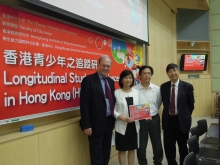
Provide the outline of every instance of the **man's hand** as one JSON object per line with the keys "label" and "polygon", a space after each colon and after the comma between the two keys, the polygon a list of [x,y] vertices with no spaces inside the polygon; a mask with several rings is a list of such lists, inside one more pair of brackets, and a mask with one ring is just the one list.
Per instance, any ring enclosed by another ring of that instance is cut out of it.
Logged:
{"label": "man's hand", "polygon": [[93,135],[92,134],[92,128],[86,128],[88,129],[84,129],[84,133],[89,136]]}

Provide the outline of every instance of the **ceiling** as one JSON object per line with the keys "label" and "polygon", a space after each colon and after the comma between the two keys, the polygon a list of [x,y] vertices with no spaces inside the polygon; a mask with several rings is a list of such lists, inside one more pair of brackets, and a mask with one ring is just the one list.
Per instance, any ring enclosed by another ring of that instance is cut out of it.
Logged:
{"label": "ceiling", "polygon": [[193,9],[205,10],[209,10],[209,0],[175,0],[176,4],[177,9],[178,8]]}

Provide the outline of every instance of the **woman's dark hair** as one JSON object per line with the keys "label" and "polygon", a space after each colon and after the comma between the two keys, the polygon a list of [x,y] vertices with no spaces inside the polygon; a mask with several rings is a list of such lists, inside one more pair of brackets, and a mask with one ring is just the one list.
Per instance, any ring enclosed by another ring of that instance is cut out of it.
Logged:
{"label": "woman's dark hair", "polygon": [[143,70],[148,68],[151,72],[151,75],[153,75],[154,71],[152,67],[150,66],[145,65],[141,66],[141,68],[139,69],[139,73],[140,77]]}
{"label": "woman's dark hair", "polygon": [[178,71],[178,66],[176,64],[172,63],[171,63],[169,64],[168,64],[166,68],[166,72],[167,72],[171,69],[177,69]]}
{"label": "woman's dark hair", "polygon": [[122,89],[123,88],[123,84],[121,82],[123,78],[129,75],[133,76],[132,77],[132,84],[130,86],[131,88],[134,84],[134,77],[133,73],[129,70],[123,70],[120,75],[119,81],[119,85]]}

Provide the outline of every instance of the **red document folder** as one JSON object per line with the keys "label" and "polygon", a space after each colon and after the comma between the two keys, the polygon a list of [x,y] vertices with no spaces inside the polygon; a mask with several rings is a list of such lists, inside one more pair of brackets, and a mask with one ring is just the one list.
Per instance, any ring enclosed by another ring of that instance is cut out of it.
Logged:
{"label": "red document folder", "polygon": [[144,104],[130,105],[129,107],[130,113],[130,117],[135,120],[139,120],[146,119],[146,120],[151,119],[150,108],[150,103],[146,103]]}

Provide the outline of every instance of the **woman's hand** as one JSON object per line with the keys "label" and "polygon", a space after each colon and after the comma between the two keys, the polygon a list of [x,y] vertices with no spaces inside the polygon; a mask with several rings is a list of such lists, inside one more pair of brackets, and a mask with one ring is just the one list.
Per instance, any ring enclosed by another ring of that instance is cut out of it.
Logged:
{"label": "woman's hand", "polygon": [[135,121],[130,117],[125,117],[121,115],[119,115],[118,118],[119,119],[127,123],[130,123]]}
{"label": "woman's hand", "polygon": [[130,117],[127,118],[127,123],[131,123],[135,121]]}

